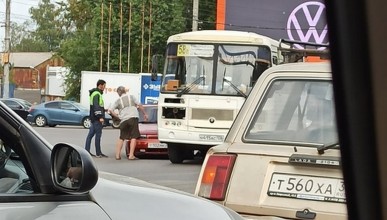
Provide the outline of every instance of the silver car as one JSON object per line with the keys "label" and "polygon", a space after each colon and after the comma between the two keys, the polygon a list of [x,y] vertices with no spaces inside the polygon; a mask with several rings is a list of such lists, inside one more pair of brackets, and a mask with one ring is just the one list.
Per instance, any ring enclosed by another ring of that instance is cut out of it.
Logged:
{"label": "silver car", "polygon": [[[207,200],[185,193],[170,189],[149,184],[126,177],[112,178],[116,181],[101,178],[92,157],[82,148],[70,144],[60,143],[52,146],[45,140],[24,120],[0,101],[0,201],[1,219],[84,219],[134,219],[139,220],[144,219],[207,219],[211,220],[242,219],[239,215],[229,209]],[[108,173],[103,175],[109,177]]]}

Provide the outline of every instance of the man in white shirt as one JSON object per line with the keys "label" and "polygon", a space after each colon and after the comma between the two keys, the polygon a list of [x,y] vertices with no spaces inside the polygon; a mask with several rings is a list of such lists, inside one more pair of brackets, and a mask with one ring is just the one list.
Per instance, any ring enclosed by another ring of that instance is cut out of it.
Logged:
{"label": "man in white shirt", "polygon": [[[147,121],[148,117],[143,107],[135,97],[126,93],[125,87],[119,86],[117,90],[119,97],[112,105],[109,109],[110,114],[114,117],[118,117],[120,120],[120,126],[119,124],[120,132],[120,136],[116,144],[116,160],[121,160],[121,152],[124,141],[126,140],[130,141],[130,146],[128,158],[130,160],[138,159],[134,155],[136,144],[136,140],[140,137],[139,126],[139,114],[138,110],[140,110],[144,116],[144,120]],[[118,115],[114,110],[118,110]]]}

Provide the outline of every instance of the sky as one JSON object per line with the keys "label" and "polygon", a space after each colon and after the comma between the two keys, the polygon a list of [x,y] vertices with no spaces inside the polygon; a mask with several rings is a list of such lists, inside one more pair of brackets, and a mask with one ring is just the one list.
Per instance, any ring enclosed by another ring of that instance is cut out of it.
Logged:
{"label": "sky", "polygon": [[[37,7],[40,1],[41,0],[10,0],[11,2],[10,21],[12,22],[16,22],[20,24],[28,20],[30,20],[29,9],[29,8],[33,7]],[[4,26],[5,22],[6,2],[6,0],[0,0],[0,52],[4,51],[4,47],[3,43],[5,34],[5,30]]]}

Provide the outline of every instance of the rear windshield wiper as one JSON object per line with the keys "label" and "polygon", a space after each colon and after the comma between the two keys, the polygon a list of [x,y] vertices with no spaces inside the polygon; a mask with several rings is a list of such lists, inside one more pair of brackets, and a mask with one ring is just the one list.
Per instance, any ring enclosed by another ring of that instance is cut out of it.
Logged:
{"label": "rear windshield wiper", "polygon": [[334,143],[332,144],[327,144],[329,145],[324,144],[324,145],[318,147],[317,150],[319,154],[324,154],[325,150],[332,149],[336,149],[340,148],[340,147],[339,143]]}

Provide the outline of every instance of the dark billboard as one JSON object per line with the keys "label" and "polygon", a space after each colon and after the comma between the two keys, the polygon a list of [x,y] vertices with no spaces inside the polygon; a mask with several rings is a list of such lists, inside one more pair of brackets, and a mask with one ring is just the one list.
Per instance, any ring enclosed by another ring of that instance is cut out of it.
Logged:
{"label": "dark billboard", "polygon": [[307,42],[328,43],[328,38],[326,16],[326,9],[323,1],[282,0],[217,0],[217,29],[234,30],[248,31],[271,37],[278,40],[282,38]]}

